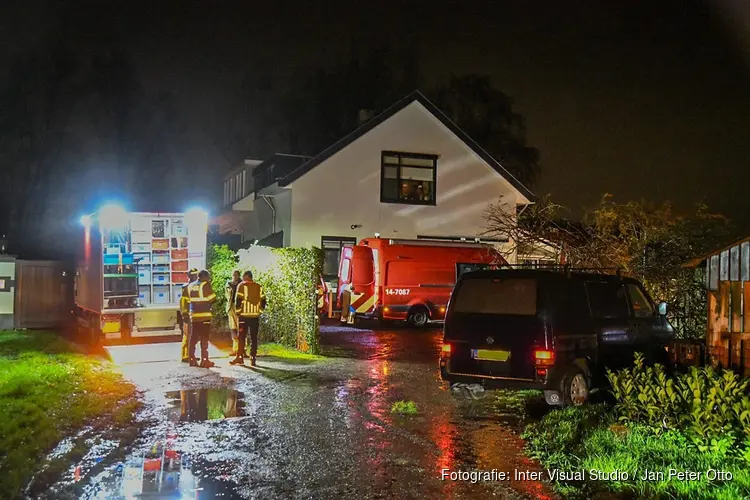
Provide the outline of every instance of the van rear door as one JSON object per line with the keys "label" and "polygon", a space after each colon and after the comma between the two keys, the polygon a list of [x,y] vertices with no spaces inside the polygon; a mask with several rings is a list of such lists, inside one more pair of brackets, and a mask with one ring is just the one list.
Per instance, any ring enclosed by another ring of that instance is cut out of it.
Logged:
{"label": "van rear door", "polygon": [[468,275],[460,280],[452,296],[444,328],[444,341],[451,344],[451,372],[533,380],[535,375],[534,349],[549,347],[549,340],[545,335],[544,323],[539,314],[539,296],[537,279],[522,277],[472,277]]}

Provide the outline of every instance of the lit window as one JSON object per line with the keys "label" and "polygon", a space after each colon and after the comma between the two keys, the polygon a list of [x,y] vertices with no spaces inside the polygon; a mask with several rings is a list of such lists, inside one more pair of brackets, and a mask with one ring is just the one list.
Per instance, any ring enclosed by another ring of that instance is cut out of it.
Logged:
{"label": "lit window", "polygon": [[381,167],[381,202],[388,203],[420,204],[433,205],[437,202],[435,190],[436,178],[437,156],[432,155],[409,153],[383,152]]}

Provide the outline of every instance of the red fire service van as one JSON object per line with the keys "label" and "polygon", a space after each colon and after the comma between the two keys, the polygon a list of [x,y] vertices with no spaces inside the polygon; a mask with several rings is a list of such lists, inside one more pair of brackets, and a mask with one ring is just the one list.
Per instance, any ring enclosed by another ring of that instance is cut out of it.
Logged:
{"label": "red fire service van", "polygon": [[362,240],[356,245],[343,247],[340,261],[337,299],[341,309],[341,321],[352,324],[360,317],[382,320],[406,320],[413,326],[422,327],[429,321],[443,321],[448,301],[457,279],[464,272],[498,267],[507,263],[492,245],[476,242],[429,240],[404,240],[368,238]]}

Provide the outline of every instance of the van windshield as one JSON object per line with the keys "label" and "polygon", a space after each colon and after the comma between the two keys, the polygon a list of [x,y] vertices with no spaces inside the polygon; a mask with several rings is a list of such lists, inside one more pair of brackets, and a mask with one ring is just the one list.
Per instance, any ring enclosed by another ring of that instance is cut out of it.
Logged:
{"label": "van windshield", "polygon": [[504,279],[482,278],[464,280],[454,294],[452,310],[456,313],[466,313],[534,316],[537,311],[537,288],[535,280],[527,279]]}

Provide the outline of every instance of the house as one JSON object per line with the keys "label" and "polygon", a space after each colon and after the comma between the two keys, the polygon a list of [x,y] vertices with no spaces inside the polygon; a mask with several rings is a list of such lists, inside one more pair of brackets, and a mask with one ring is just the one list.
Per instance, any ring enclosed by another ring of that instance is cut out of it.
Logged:
{"label": "house", "polygon": [[483,215],[489,204],[499,202],[515,215],[519,206],[533,203],[534,195],[473,140],[419,92],[414,92],[381,113],[365,121],[357,129],[312,158],[300,156],[277,154],[263,161],[249,160],[229,173],[224,180],[224,213],[215,219],[222,229],[240,234],[244,240],[272,246],[315,246],[326,251],[325,275],[336,276],[340,247],[378,234],[382,237],[412,239],[474,240],[482,235],[487,227]]}
{"label": "house", "polygon": [[707,326],[706,341],[708,353],[713,363],[725,367],[732,368],[743,374],[750,376],[750,236],[726,246],[686,263],[685,267],[704,268],[705,283],[707,290]]}

